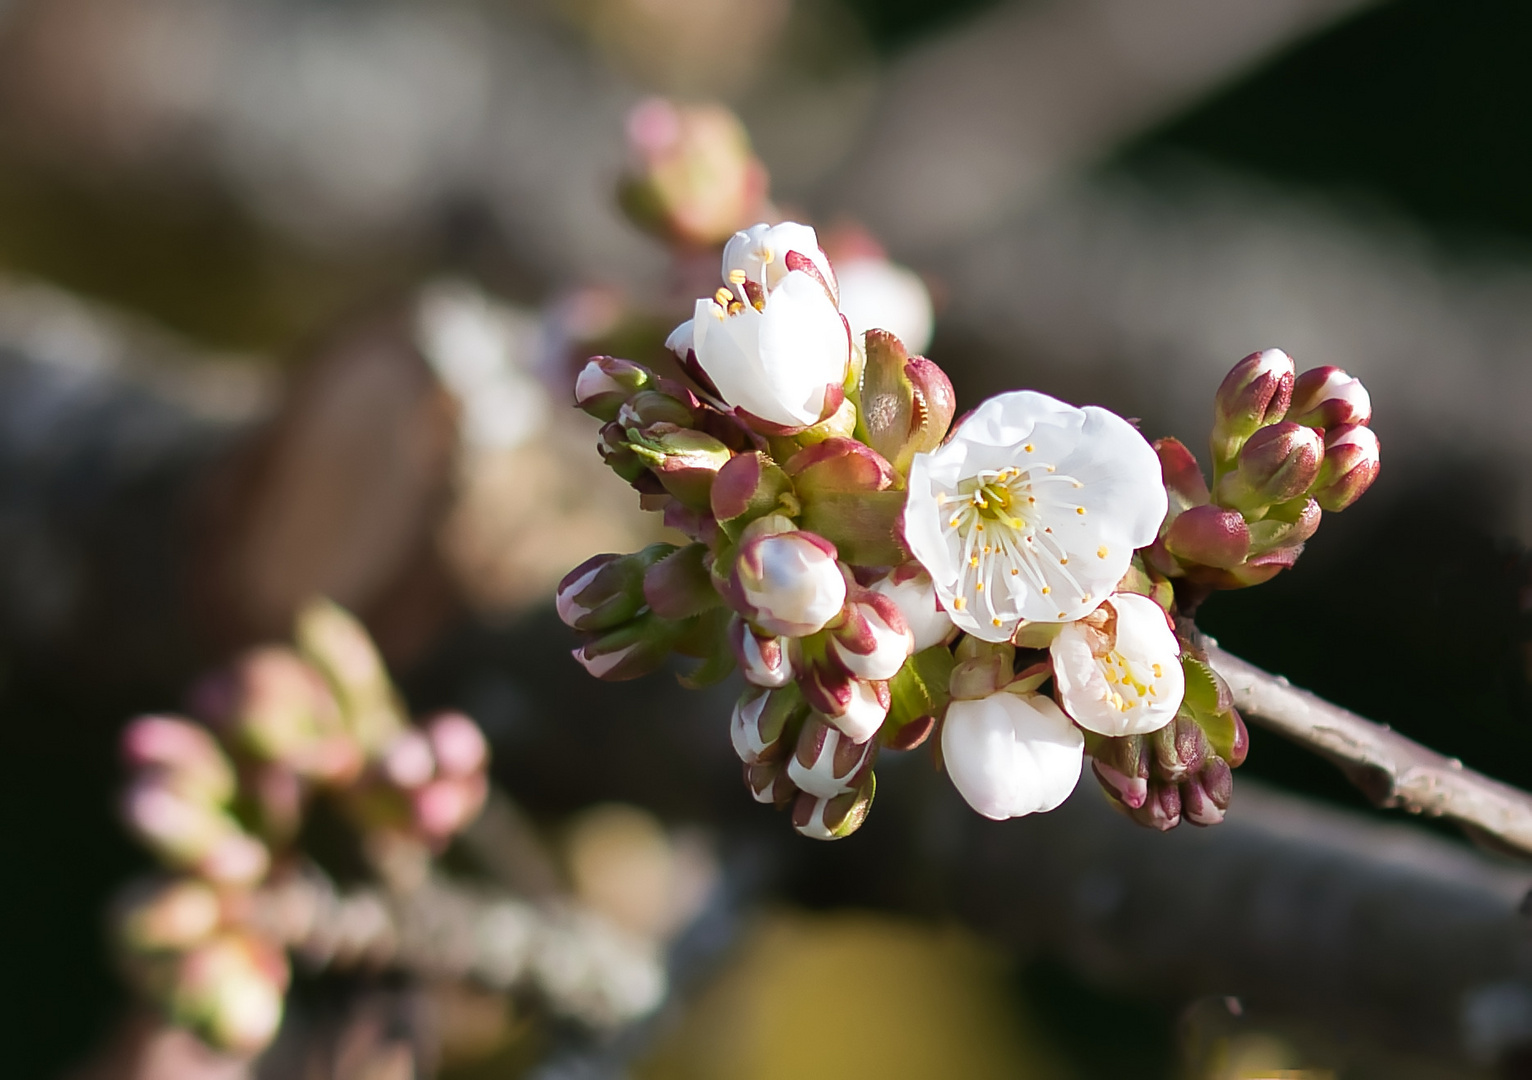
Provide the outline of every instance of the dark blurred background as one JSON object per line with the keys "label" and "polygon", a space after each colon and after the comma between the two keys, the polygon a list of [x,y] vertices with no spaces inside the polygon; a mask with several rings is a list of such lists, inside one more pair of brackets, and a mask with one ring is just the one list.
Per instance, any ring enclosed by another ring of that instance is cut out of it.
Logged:
{"label": "dark blurred background", "polygon": [[[474,712],[496,745],[498,776],[544,821],[614,798],[643,804],[669,821],[781,828],[737,790],[723,725],[728,695],[684,700],[669,681],[585,687],[562,655],[574,642],[540,602],[563,566],[645,528],[560,504],[553,538],[510,533],[529,562],[524,596],[474,559],[504,531],[489,518],[549,504],[502,477],[407,455],[380,478],[328,451],[352,400],[385,401],[425,446],[432,437],[413,383],[346,375],[337,355],[396,348],[398,314],[423,285],[449,279],[511,312],[496,326],[531,340],[599,294],[674,321],[663,251],[622,222],[610,195],[623,162],[622,116],[646,92],[727,101],[748,124],[780,202],[826,224],[855,217],[929,282],[939,307],[933,355],[952,375],[964,405],[1018,384],[1109,406],[1200,449],[1216,379],[1239,355],[1268,346],[1352,371],[1372,390],[1385,467],[1369,498],[1323,527],[1296,570],[1257,590],[1213,597],[1201,622],[1227,649],[1501,779],[1532,788],[1525,544],[1532,535],[1532,203],[1529,199],[1532,9],[1507,1],[948,0],[478,0],[424,5],[378,0],[14,0],[0,7],[0,556],[0,1074],[67,1076],[106,1038],[125,1002],[101,930],[107,898],[144,863],[115,822],[115,730],[134,713],[177,706],[187,676],[231,647],[279,631],[287,594],[318,582],[369,618],[415,705],[453,703]],[[1001,953],[956,926],[938,886],[870,869],[915,809],[889,804],[852,841],[807,854],[779,884],[777,921],[637,1071],[654,1076],[871,1075],[889,1045],[880,1075],[1181,1076],[1202,1007],[1154,980],[1105,981],[1045,948]],[[838,1018],[864,1039],[862,1057],[810,1067],[748,1034],[718,1044],[730,1014],[767,1028],[812,1023],[814,1011],[739,1003],[852,971],[913,990]],[[1256,730],[1245,777],[1380,818],[1331,766]],[[1239,1043],[1264,1068],[1319,1066],[1350,1053],[1344,1075],[1405,1075],[1404,1066],[1280,1023]],[[255,438],[288,376],[315,402],[292,464]],[[345,529],[299,519],[359,476],[381,486]],[[1526,1075],[1492,1053],[1476,1062],[1418,1059],[1418,1076]],[[664,748],[700,746],[668,776],[645,771],[644,742],[662,728]],[[539,461],[594,456],[578,431]],[[259,557],[292,569],[296,583],[256,581]],[[296,522],[276,539],[247,539],[284,514]]]}

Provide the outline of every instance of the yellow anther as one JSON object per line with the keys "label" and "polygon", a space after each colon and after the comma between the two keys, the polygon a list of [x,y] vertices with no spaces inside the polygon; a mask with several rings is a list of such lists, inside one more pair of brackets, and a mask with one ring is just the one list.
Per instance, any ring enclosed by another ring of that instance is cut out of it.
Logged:
{"label": "yellow anther", "polygon": [[1082,516],[1086,513],[1086,509],[1082,506],[1076,509],[1077,514]]}
{"label": "yellow anther", "polygon": [[1098,558],[1104,559],[1108,557],[1109,552],[1107,547],[1105,545],[1098,547],[1097,554]]}
{"label": "yellow anther", "polygon": [[958,597],[954,599],[953,604],[954,609],[958,611],[963,611],[966,607],[966,599],[962,597]]}
{"label": "yellow anther", "polygon": [[727,309],[732,304],[737,302],[732,293],[726,288],[720,287],[715,293],[714,298],[714,302],[723,308]]}
{"label": "yellow anther", "polygon": [[1067,557],[1061,557],[1060,560],[1060,565],[1067,565],[1069,561]]}
{"label": "yellow anther", "polygon": [[1012,567],[1009,573],[1013,576],[1018,576],[1020,572],[1019,569]]}
{"label": "yellow anther", "polygon": [[1049,595],[1051,592],[1051,586],[1044,585],[1041,590],[1042,595]]}
{"label": "yellow anther", "polygon": [[976,555],[970,557],[969,563],[970,567],[976,568],[979,564],[979,557]]}
{"label": "yellow anther", "polygon": [[747,275],[743,269],[736,268],[729,271],[728,280],[732,286],[742,286],[747,279]]}
{"label": "yellow anther", "polygon": [[1025,452],[1031,453],[1034,452],[1034,448],[1033,444],[1028,443],[1024,447]]}
{"label": "yellow anther", "polygon": [[992,619],[992,625],[999,628],[1002,624],[1002,620],[1000,618],[996,617]]}
{"label": "yellow anther", "polygon": [[975,591],[983,591],[984,587],[984,582],[975,582]]}
{"label": "yellow anther", "polygon": [[1154,663],[1152,666],[1152,670],[1155,678],[1163,678],[1163,671],[1162,666],[1158,663]]}

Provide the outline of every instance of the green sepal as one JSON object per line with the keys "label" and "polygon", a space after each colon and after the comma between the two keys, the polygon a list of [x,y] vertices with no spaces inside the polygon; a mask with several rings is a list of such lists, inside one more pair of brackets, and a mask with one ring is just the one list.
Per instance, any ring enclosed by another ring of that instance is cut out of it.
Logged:
{"label": "green sepal", "polygon": [[675,648],[678,654],[702,659],[700,666],[677,676],[679,683],[690,690],[715,684],[727,677],[736,668],[736,660],[733,650],[728,644],[727,629],[732,613],[724,608],[716,608],[690,620]]}
{"label": "green sepal", "polygon": [[1232,756],[1236,730],[1233,708],[1225,686],[1211,667],[1184,651],[1181,658],[1185,679],[1185,691],[1180,713],[1199,725],[1216,754],[1226,759]]}
{"label": "green sepal", "polygon": [[804,505],[800,520],[801,527],[824,537],[834,544],[842,561],[863,566],[889,566],[903,563],[911,558],[898,534],[906,497],[903,491],[885,490],[866,492],[825,492]]}
{"label": "green sepal", "polygon": [[886,744],[896,741],[896,736],[907,725],[928,716],[939,717],[945,711],[949,698],[949,683],[955,660],[947,647],[938,645],[911,656],[889,683],[891,703],[889,712],[879,736]]}

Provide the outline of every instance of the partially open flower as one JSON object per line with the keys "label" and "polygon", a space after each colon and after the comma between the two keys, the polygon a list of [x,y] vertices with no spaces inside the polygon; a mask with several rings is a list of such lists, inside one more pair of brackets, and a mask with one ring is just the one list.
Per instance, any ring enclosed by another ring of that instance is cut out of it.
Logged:
{"label": "partially open flower", "polygon": [[723,278],[730,286],[740,286],[747,280],[770,293],[782,284],[792,270],[803,270],[820,279],[822,285],[838,300],[837,280],[830,263],[820,246],[815,230],[809,226],[789,221],[773,225],[761,223],[735,233],[725,245],[722,261]]}
{"label": "partially open flower", "polygon": [[1074,789],[1083,770],[1084,736],[1049,698],[1034,694],[1017,694],[1002,690],[981,699],[954,701],[949,705],[942,733],[942,756],[955,787],[972,808],[994,821],[1053,809],[1062,803]]}
{"label": "partially open flower", "polygon": [[1055,682],[1065,712],[1084,728],[1108,736],[1144,734],[1161,729],[1174,718],[1181,704],[1185,687],[1179,644],[1162,608],[1151,599],[1134,594],[1118,593],[1104,603],[1098,617],[1073,623],[1061,630],[1050,647]]}
{"label": "partially open flower", "polygon": [[1295,381],[1287,418],[1299,424],[1327,429],[1354,424],[1366,425],[1371,419],[1370,395],[1359,379],[1334,366],[1323,366],[1303,372]]}
{"label": "partially open flower", "polygon": [[931,575],[938,595],[956,625],[985,641],[1006,641],[1022,621],[1067,622],[1083,617],[1099,605],[1126,572],[1135,549],[1153,542],[1168,507],[1158,456],[1134,427],[1117,415],[1097,407],[1077,408],[1037,392],[1017,391],[991,398],[961,423],[947,443],[932,453],[914,456],[903,528],[910,550]]}

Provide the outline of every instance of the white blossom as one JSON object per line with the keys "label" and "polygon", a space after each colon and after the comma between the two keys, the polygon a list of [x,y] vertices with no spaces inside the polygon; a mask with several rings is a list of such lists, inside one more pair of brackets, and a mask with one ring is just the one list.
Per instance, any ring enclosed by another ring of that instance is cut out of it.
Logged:
{"label": "white blossom", "polygon": [[882,258],[861,257],[842,262],[838,270],[840,308],[850,325],[854,341],[861,342],[866,330],[882,329],[894,334],[912,355],[923,353],[930,343],[934,327],[933,307],[930,295],[920,277],[912,271]]}
{"label": "white blossom", "polygon": [[941,745],[943,760],[955,787],[972,808],[986,817],[997,820],[1051,810],[1061,804],[1075,788],[1083,768],[1084,736],[1049,698],[1036,694],[1021,695],[1001,690],[981,699],[951,701],[943,724]]}
{"label": "white blossom", "polygon": [[1102,605],[1109,616],[1098,626],[1079,621],[1063,628],[1050,647],[1055,682],[1064,709],[1075,722],[1091,731],[1110,736],[1147,734],[1166,726],[1176,715],[1185,691],[1179,644],[1162,608],[1148,597],[1123,593],[1113,596]]}
{"label": "white blossom", "polygon": [[833,298],[838,300],[837,277],[821,247],[813,227],[794,222],[783,222],[776,225],[760,223],[738,232],[726,243],[722,259],[723,282],[732,286],[741,284],[746,280],[756,283],[769,292],[775,290],[786,278],[791,269],[787,266],[789,253],[795,253],[808,260],[818,272]]}
{"label": "white blossom", "polygon": [[743,545],[739,556],[737,576],[742,597],[751,610],[754,623],[771,634],[794,637],[815,633],[842,610],[846,597],[846,583],[836,559],[834,548],[814,534],[795,530],[756,537]]}
{"label": "white blossom", "polygon": [[1035,391],[1015,391],[992,398],[959,424],[949,441],[931,454],[916,454],[911,466],[903,532],[913,554],[931,575],[940,600],[958,626],[984,641],[1009,640],[1021,621],[1070,622],[1095,609],[1127,571],[1134,550],[1153,542],[1168,507],[1157,455],[1134,427],[1117,415],[1099,407],[1077,408]]}

